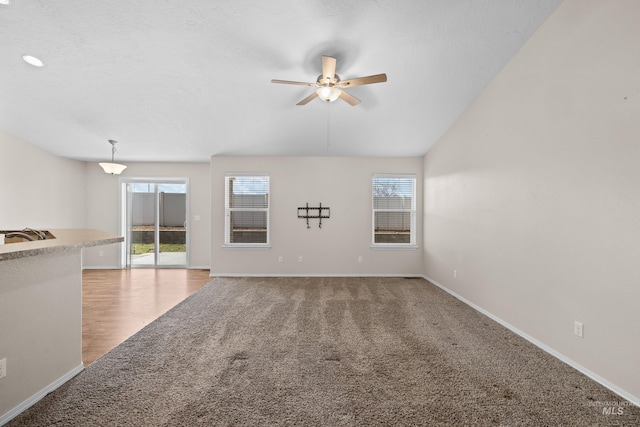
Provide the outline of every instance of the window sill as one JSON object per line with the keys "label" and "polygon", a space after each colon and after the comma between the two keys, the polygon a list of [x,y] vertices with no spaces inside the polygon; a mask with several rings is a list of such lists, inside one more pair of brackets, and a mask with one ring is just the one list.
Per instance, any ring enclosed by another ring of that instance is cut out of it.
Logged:
{"label": "window sill", "polygon": [[222,247],[225,249],[237,249],[258,250],[269,250],[272,246],[268,244],[267,245],[253,244],[224,244]]}
{"label": "window sill", "polygon": [[417,250],[418,246],[414,244],[373,244],[369,247],[374,250]]}

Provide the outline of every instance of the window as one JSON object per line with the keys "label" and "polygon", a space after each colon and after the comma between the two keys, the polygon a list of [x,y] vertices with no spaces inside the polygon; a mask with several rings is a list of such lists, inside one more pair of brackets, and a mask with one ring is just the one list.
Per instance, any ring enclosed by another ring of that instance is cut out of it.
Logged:
{"label": "window", "polygon": [[391,175],[375,174],[372,182],[373,214],[373,246],[384,246],[393,247],[395,246],[415,246],[415,221],[416,213],[415,190],[415,175]]}
{"label": "window", "polygon": [[269,246],[269,176],[265,174],[226,174],[225,179],[225,245],[236,246],[265,246]]}

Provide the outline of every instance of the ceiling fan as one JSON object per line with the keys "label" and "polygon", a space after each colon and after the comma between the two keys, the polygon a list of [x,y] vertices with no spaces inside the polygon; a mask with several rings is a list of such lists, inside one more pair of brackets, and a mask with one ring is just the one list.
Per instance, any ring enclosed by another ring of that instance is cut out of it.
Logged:
{"label": "ceiling fan", "polygon": [[270,81],[273,83],[308,86],[317,88],[316,91],[296,104],[301,106],[306,104],[317,97],[327,102],[331,102],[339,98],[353,106],[358,104],[362,101],[342,90],[345,88],[375,83],[386,82],[387,78],[386,74],[379,74],[345,80],[341,80],[339,76],[335,74],[336,64],[336,59],[329,56],[322,56],[322,74],[318,76],[316,82],[312,83],[283,80],[273,79]]}

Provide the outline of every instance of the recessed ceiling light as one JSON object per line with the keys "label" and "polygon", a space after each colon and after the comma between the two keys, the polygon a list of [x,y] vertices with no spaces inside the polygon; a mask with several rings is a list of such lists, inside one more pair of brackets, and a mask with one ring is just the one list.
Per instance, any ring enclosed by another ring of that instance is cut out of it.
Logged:
{"label": "recessed ceiling light", "polygon": [[44,64],[41,60],[35,57],[28,55],[24,55],[23,58],[24,61],[33,66],[38,67],[42,67]]}
{"label": "recessed ceiling light", "polygon": [[8,5],[10,2],[10,0],[0,0],[0,5]]}

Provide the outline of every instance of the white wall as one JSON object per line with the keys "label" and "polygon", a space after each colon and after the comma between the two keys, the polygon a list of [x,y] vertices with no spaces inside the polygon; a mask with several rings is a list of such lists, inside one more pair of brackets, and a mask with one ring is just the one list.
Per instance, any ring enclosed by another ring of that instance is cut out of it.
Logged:
{"label": "white wall", "polygon": [[0,358],[6,358],[7,376],[0,381],[0,424],[8,420],[82,369],[82,280],[80,267],[81,261],[80,249],[29,257],[0,261]]}
{"label": "white wall", "polygon": [[[189,268],[209,268],[210,254],[210,188],[209,163],[132,163],[126,162],[127,166],[121,177],[134,178],[189,178],[189,200],[190,222],[189,232],[190,244]],[[85,173],[87,188],[87,196],[86,209],[87,227],[94,228],[120,235],[120,220],[119,216],[120,204],[120,181],[119,177],[105,174],[96,163],[87,163]],[[118,268],[120,252],[123,248],[123,244],[89,248],[83,249],[83,263],[86,268]],[[200,216],[199,222],[194,220],[194,216]],[[101,251],[103,256],[98,256]]]}
{"label": "white wall", "polygon": [[[640,402],[640,341],[637,331],[640,321],[640,137],[640,113],[640,1],[569,0],[564,2],[438,143],[425,155],[425,203],[424,226],[425,264],[427,275],[446,287],[596,375],[634,401]],[[573,335],[574,320],[584,322],[584,339]]]}
{"label": "white wall", "polygon": [[[417,178],[417,194],[418,218],[422,217],[422,158],[290,157],[215,157],[211,158],[211,275],[419,275],[423,273],[421,223],[417,227],[417,250],[375,250],[371,249],[372,211],[371,181],[373,173],[415,173]],[[271,189],[270,232],[271,248],[267,250],[224,248],[224,178],[226,172],[244,172],[269,173]],[[307,229],[306,220],[297,218],[297,209],[308,202],[311,207],[321,204],[330,208],[331,218],[323,220],[322,229],[318,228],[318,220],[310,220],[311,229]],[[303,256],[303,263],[298,262],[298,256]],[[363,257],[363,263],[358,263],[358,256]],[[285,262],[277,262],[280,255]]]}
{"label": "white wall", "polygon": [[8,133],[0,131],[0,229],[47,228],[85,228],[85,195],[84,162],[62,158],[47,152]]}

